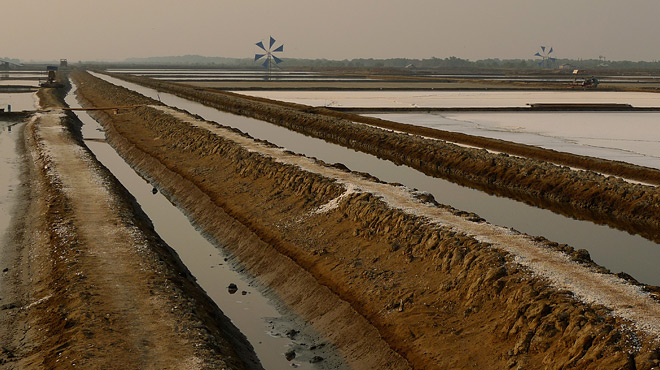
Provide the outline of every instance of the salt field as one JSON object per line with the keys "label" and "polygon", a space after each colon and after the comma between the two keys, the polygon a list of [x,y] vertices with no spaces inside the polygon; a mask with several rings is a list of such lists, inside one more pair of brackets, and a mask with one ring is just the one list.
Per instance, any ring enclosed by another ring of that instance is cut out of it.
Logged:
{"label": "salt field", "polygon": [[11,106],[11,111],[17,112],[18,111],[30,111],[35,109],[35,101],[36,97],[35,93],[0,93],[0,109],[4,109],[8,112],[8,106]]}
{"label": "salt field", "polygon": [[[660,169],[660,131],[658,127],[660,113],[650,112],[476,112],[467,113],[459,112],[407,112],[403,113],[390,113],[368,114],[369,116],[402,123],[522,143],[570,153],[626,162]],[[487,92],[454,91],[432,92],[318,92],[280,91],[276,92],[253,91],[242,94],[315,106],[388,108],[393,107],[522,107],[532,103],[607,103],[630,104],[636,107],[660,107],[660,94],[628,92],[578,91],[558,92],[544,92],[538,91],[516,92],[505,91]]]}
{"label": "salt field", "polygon": [[529,113],[523,112],[503,113],[404,113],[370,114],[370,116],[392,121],[442,130],[511,141],[569,153],[625,162],[660,169],[660,113],[644,112],[541,112]]}
{"label": "salt field", "polygon": [[[294,367],[302,369],[313,369],[308,360],[319,353],[327,357],[332,355],[330,346],[322,351],[312,351],[305,347],[304,340],[312,341],[301,336],[295,341],[287,336],[286,332],[298,327],[292,318],[283,316],[272,301],[262,293],[263,287],[256,288],[252,277],[237,272],[237,267],[228,262],[229,255],[205,238],[203,234],[195,228],[186,215],[170,202],[166,196],[159,192],[153,192],[154,186],[145,180],[129,166],[105,140],[105,135],[101,126],[86,112],[76,112],[79,119],[83,122],[82,133],[87,145],[101,163],[108,168],[131,193],[151,220],[158,234],[174,249],[209,296],[252,343],[265,370],[279,370]],[[80,105],[73,94],[68,94],[66,101],[72,107],[79,108]],[[298,354],[296,361],[286,360],[285,353],[294,349]],[[236,284],[238,292],[227,288],[231,284]]]}
{"label": "salt field", "polygon": [[589,250],[594,260],[616,272],[625,271],[645,283],[660,284],[660,276],[654,263],[660,258],[660,251],[657,244],[638,236],[586,221],[576,220],[506,198],[488,195],[483,192],[454,184],[442,179],[431,177],[405,166],[398,166],[389,161],[300,134],[266,122],[227,113],[165,93],[158,93],[154,90],[104,75],[94,74],[110,82],[138,92],[169,105],[197,114],[209,120],[234,127],[256,138],[263,139],[296,152],[324,160],[328,163],[342,163],[353,170],[367,172],[385,181],[402,183],[407,186],[431,193],[440,203],[449,204],[459,209],[476,213],[493,223],[513,228],[531,235],[542,235],[554,241]]}
{"label": "salt field", "polygon": [[268,72],[263,69],[251,70],[215,70],[203,69],[201,70],[189,69],[112,69],[107,72],[120,73],[128,73],[160,80],[182,82],[188,81],[192,82],[207,81],[262,81],[267,78],[271,80],[277,80],[291,82],[314,81],[368,81],[367,77],[361,76],[329,75],[316,72],[295,71],[290,71],[276,70]]}
{"label": "salt field", "polygon": [[525,107],[529,104],[540,103],[607,103],[630,104],[635,107],[660,107],[660,94],[641,92],[623,92],[595,91],[590,91],[380,91],[251,91],[240,91],[241,94],[313,106],[336,107],[381,108],[408,108],[423,107],[436,108],[503,107]]}
{"label": "salt field", "polygon": [[233,370],[606,369],[660,370],[660,50],[653,46],[653,35],[660,35],[660,1],[497,2],[437,1],[397,2],[176,1],[104,2],[63,0],[56,3],[9,1],[2,7],[5,34],[0,60],[0,369],[229,369]]}

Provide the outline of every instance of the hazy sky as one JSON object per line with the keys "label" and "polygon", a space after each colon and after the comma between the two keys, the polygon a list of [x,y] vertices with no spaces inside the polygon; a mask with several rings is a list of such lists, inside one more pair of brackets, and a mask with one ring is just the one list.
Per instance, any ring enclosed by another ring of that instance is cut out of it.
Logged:
{"label": "hazy sky", "polygon": [[472,60],[490,58],[533,58],[540,45],[553,46],[555,57],[578,58],[597,58],[602,55],[611,60],[660,60],[660,49],[656,40],[660,34],[660,0],[499,0],[246,0],[111,0],[4,0],[1,8],[3,36],[0,43],[0,57],[18,58],[25,61],[67,58],[71,61],[86,60],[121,60],[130,57],[165,56],[192,54],[208,56],[251,57],[258,50],[254,43],[272,35],[286,46],[283,57],[340,59],[405,57],[420,58],[455,56]]}

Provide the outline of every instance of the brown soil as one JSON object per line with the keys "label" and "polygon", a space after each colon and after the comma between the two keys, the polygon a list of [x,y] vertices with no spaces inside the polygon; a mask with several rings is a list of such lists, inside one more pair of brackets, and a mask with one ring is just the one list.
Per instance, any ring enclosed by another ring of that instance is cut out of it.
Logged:
{"label": "brown soil", "polygon": [[[50,112],[35,114],[25,127],[24,153],[25,157],[23,203],[8,244],[3,247],[3,258],[12,263],[2,275],[0,318],[0,366],[9,369],[69,369],[73,368],[108,369],[149,369],[260,368],[245,338],[234,328],[197,284],[172,250],[156,235],[149,221],[132,198],[84,146],[75,133],[76,120],[56,108]],[[39,93],[42,108],[62,107],[61,92],[43,88]]]}
{"label": "brown soil", "polygon": [[[602,223],[643,236],[660,243],[660,194],[654,186],[629,183],[620,178],[602,175],[594,171],[616,174],[651,183],[660,183],[660,171],[643,167],[540,149],[504,141],[427,129],[316,108],[223,92],[211,92],[145,78],[122,74],[115,76],[208,105],[222,110],[263,120],[302,133],[412,167],[432,176],[440,177],[493,194],[508,197],[572,217]],[[416,135],[423,135],[500,151],[505,153],[494,154],[481,149],[464,148],[451,143]],[[390,132],[354,122],[355,121],[416,134],[412,136],[404,133]],[[590,171],[577,171],[570,169],[568,165],[587,169]],[[507,152],[525,158],[509,156]]]}
{"label": "brown soil", "polygon": [[[113,115],[99,110],[93,113],[105,127],[110,142],[136,169],[157,183],[209,234],[225,244],[238,261],[293,309],[328,337],[340,348],[351,365],[361,369],[429,368],[649,369],[659,364],[660,304],[627,283],[601,272],[579,251],[567,256],[553,243],[509,232],[432,203],[424,203],[408,191],[288,153],[212,123],[198,121],[130,91],[109,84],[81,72],[75,73],[80,95],[87,106],[146,104],[151,105]],[[575,275],[576,282],[563,284]]]}

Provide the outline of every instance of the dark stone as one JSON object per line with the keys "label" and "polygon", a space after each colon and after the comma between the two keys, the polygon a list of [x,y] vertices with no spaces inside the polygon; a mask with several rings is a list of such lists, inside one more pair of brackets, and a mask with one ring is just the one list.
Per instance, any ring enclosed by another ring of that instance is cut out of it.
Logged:
{"label": "dark stone", "polygon": [[290,339],[295,339],[295,338],[300,332],[294,329],[293,329],[286,331],[286,336]]}
{"label": "dark stone", "polygon": [[14,303],[10,303],[8,304],[7,304],[0,306],[0,310],[6,310],[13,309],[17,307],[19,307]]}
{"label": "dark stone", "polygon": [[4,267],[3,272],[8,272],[9,270],[9,268],[5,268]]}
{"label": "dark stone", "polygon": [[294,350],[290,350],[286,352],[285,355],[286,360],[289,361],[293,360],[296,356],[296,354]]}
{"label": "dark stone", "polygon": [[319,356],[315,356],[308,362],[313,363],[318,363],[323,361],[324,359],[323,357]]}
{"label": "dark stone", "polygon": [[332,167],[345,171],[350,171],[350,169],[343,164],[341,163],[335,163],[331,165]]}
{"label": "dark stone", "polygon": [[[7,359],[11,359],[15,358],[13,351],[5,347],[2,347],[0,350],[0,354],[4,354],[5,355]],[[1,361],[0,364],[2,363]]]}
{"label": "dark stone", "polygon": [[588,251],[584,249],[580,249],[574,252],[573,252],[571,256],[574,261],[578,262],[587,263],[592,262],[590,255]]}
{"label": "dark stone", "polygon": [[238,288],[236,284],[234,283],[230,283],[227,288],[229,293],[232,294],[236,293],[238,290]]}
{"label": "dark stone", "polygon": [[158,192],[157,188],[153,187],[155,188],[152,188],[152,194],[157,194]]}
{"label": "dark stone", "polygon": [[424,192],[422,193],[418,193],[413,196],[423,203],[428,203],[436,205],[438,204],[431,193]]}

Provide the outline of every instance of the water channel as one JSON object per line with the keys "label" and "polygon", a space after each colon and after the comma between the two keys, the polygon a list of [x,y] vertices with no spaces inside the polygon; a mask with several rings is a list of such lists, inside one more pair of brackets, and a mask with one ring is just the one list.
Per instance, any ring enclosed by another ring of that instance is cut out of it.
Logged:
{"label": "water channel", "polygon": [[[11,223],[14,209],[16,205],[17,187],[20,186],[20,158],[17,151],[17,140],[21,138],[21,133],[24,123],[19,121],[10,120],[4,121],[0,118],[0,242],[3,247],[6,245],[5,240],[6,234]],[[35,109],[36,97],[35,93],[0,93],[0,109],[7,109],[10,105],[13,111],[27,111]],[[4,265],[7,261],[2,261],[2,248],[0,248],[0,270],[9,267]]]}
{"label": "water channel", "polygon": [[5,240],[6,234],[11,223],[14,209],[16,203],[17,187],[20,186],[20,159],[17,152],[17,141],[20,137],[20,133],[24,123],[20,122],[3,121],[0,117],[0,242],[2,246],[0,249],[0,271],[7,267],[8,261],[3,260],[2,248],[6,245]]}
{"label": "water channel", "polygon": [[[99,124],[85,112],[76,112],[83,124],[82,131],[86,144],[98,159],[122,184],[136,198],[142,209],[152,221],[155,229],[162,239],[175,250],[181,259],[195,277],[198,283],[252,344],[259,359],[266,370],[278,370],[295,368],[304,369],[322,369],[331,365],[338,369],[344,368],[338,355],[329,345],[325,345],[314,351],[308,349],[313,345],[323,344],[308,335],[300,334],[293,339],[287,337],[286,332],[291,329],[300,330],[300,322],[288,315],[280,313],[272,301],[264,295],[262,287],[253,286],[250,277],[240,273],[228,264],[226,255],[203,236],[190,222],[186,215],[170,203],[166,197],[159,192],[154,194],[152,185],[139,176],[105,141],[105,136]],[[66,98],[67,105],[74,107],[81,107],[72,92]],[[314,356],[324,357],[324,362],[317,365],[308,362]],[[296,353],[295,359],[288,361],[284,354],[293,349]],[[233,292],[227,287],[232,283],[237,284],[238,291]]]}
{"label": "water channel", "polygon": [[623,271],[648,284],[660,285],[660,270],[657,266],[660,259],[660,245],[638,236],[587,221],[574,220],[547,210],[532,207],[510,199],[490,195],[440,179],[427,176],[420,172],[405,166],[398,166],[388,161],[379,159],[371,155],[355,151],[317,139],[308,137],[271,124],[266,122],[227,113],[168,94],[100,74],[94,74],[110,82],[130,89],[174,107],[199,115],[205,119],[236,128],[256,138],[265,140],[293,151],[331,163],[342,163],[353,170],[372,174],[384,181],[401,183],[407,186],[431,193],[438,202],[466,211],[474,212],[492,223],[512,228],[531,235],[541,235],[556,242],[569,244],[576,249],[585,249],[589,251],[593,260],[614,272]]}

